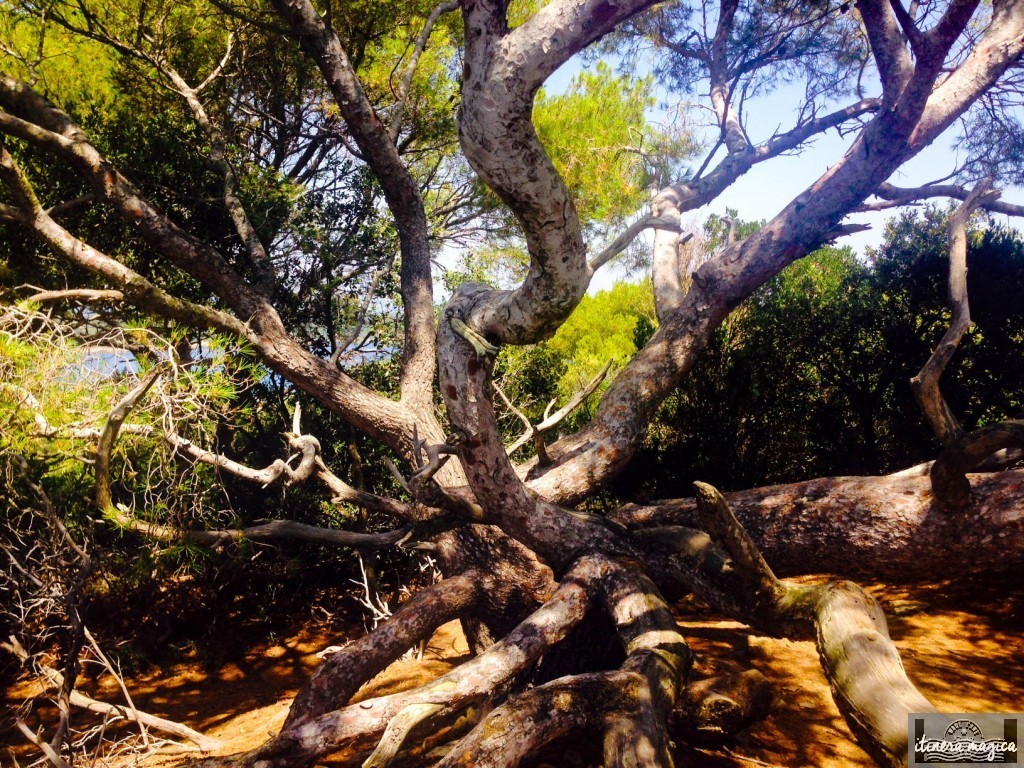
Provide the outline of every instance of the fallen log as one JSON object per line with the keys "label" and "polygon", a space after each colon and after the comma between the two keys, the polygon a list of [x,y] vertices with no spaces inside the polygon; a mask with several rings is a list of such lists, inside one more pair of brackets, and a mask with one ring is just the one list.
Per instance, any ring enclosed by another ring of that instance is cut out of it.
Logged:
{"label": "fallen log", "polygon": [[[822,573],[904,580],[946,578],[968,573],[992,573],[1017,569],[1024,563],[1024,470],[968,476],[972,485],[969,503],[958,511],[947,510],[934,500],[930,478],[901,476],[821,478],[793,484],[771,486],[726,494],[728,503],[776,573],[783,575]],[[701,527],[694,499],[673,499],[646,505],[626,505],[610,515],[615,522],[630,528],[673,526]]]}

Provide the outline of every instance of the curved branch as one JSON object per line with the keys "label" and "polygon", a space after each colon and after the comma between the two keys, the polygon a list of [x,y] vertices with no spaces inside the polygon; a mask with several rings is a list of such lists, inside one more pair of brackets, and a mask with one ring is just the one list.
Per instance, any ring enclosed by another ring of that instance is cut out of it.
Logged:
{"label": "curved branch", "polygon": [[975,209],[985,202],[993,200],[999,196],[999,191],[990,189],[991,178],[978,183],[948,220],[949,262],[948,293],[951,310],[950,325],[922,369],[910,380],[911,388],[933,431],[944,446],[948,446],[962,434],[962,428],[941,393],[940,379],[964,335],[973,324],[970,315],[967,280],[967,224]]}
{"label": "curved branch", "polygon": [[654,217],[652,213],[645,213],[619,235],[599,253],[589,260],[588,267],[591,275],[627,248],[636,238],[642,232],[649,227],[654,225]]}
{"label": "curved branch", "polygon": [[101,512],[114,509],[111,496],[110,467],[113,448],[119,431],[126,418],[163,372],[165,366],[157,365],[139,381],[137,385],[118,402],[110,412],[97,442],[95,466],[96,478],[95,503]]}

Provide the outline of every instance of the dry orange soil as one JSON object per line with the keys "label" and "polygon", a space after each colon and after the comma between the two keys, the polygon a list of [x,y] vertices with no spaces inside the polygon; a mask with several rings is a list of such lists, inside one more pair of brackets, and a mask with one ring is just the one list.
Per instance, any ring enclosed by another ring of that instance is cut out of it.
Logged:
{"label": "dry orange soil", "polygon": [[[1024,601],[1013,578],[996,583],[934,583],[909,587],[869,586],[870,591],[884,603],[892,632],[910,677],[942,711],[1024,712]],[[689,598],[676,605],[677,617],[697,657],[695,677],[754,667],[767,676],[778,694],[770,717],[737,739],[723,751],[707,752],[678,747],[677,765],[730,766],[872,766],[866,755],[855,745],[832,700],[812,643],[760,637],[738,623],[715,616]],[[291,697],[319,661],[315,652],[345,640],[322,630],[309,630],[283,641],[253,649],[242,659],[209,671],[194,663],[183,663],[131,678],[128,682],[139,709],[182,722],[226,742],[226,752],[256,747],[282,724]],[[444,673],[467,656],[466,643],[455,623],[442,627],[432,638],[422,661],[398,661],[359,691],[360,699],[409,688]],[[129,760],[153,768],[173,768],[185,761],[182,755],[158,754]],[[14,747],[23,741],[16,731],[9,730],[9,710],[0,726],[0,745]],[[34,690],[25,683],[5,692],[5,706],[12,707]],[[116,701],[118,692],[111,680],[90,692],[98,698]],[[31,760],[30,751],[17,747],[16,756],[23,766]],[[563,764],[582,768],[570,749]],[[0,764],[9,762],[0,752]]]}

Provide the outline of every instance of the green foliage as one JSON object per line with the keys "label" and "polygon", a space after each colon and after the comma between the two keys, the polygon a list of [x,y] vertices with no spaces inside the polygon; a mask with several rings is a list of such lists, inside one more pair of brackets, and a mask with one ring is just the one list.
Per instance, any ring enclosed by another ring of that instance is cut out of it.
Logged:
{"label": "green foliage", "polygon": [[[533,347],[506,347],[501,350],[495,372],[513,403],[535,423],[540,422],[549,403],[553,400],[558,408],[583,389],[610,362],[611,368],[600,389],[565,422],[565,429],[573,429],[590,418],[601,393],[638,350],[638,342],[645,342],[654,331],[656,324],[653,294],[649,283],[619,283],[610,289],[585,296],[571,315],[550,340]],[[523,429],[521,422],[508,416],[504,424],[508,435],[518,435]]]}
{"label": "green foliage", "polygon": [[558,392],[561,397],[567,399],[581,389],[608,363],[612,362],[612,369],[604,387],[636,352],[636,328],[653,326],[656,322],[653,293],[648,282],[638,284],[621,283],[608,290],[585,296],[578,306],[545,346],[565,360],[567,372],[559,379]]}
{"label": "green foliage", "polygon": [[[619,487],[622,494],[686,495],[693,479],[703,479],[731,489],[840,474],[875,474],[894,471],[934,457],[939,449],[910,391],[909,380],[919,370],[949,324],[946,291],[948,265],[944,212],[931,208],[922,214],[906,214],[888,225],[885,244],[865,262],[846,249],[824,248],[795,263],[756,292],[717,332],[683,386],[666,402],[652,427],[643,451]],[[970,298],[976,326],[966,337],[942,381],[943,394],[967,430],[1024,413],[1024,362],[1019,353],[1024,336],[1024,239],[1014,232],[994,228],[972,231],[968,258]]]}
{"label": "green foliage", "polygon": [[630,215],[645,201],[653,186],[677,175],[682,161],[694,153],[696,146],[689,133],[673,134],[650,124],[645,113],[655,102],[652,78],[637,79],[616,75],[608,65],[599,62],[593,69],[579,72],[564,94],[548,96],[542,90],[538,95],[533,116],[537,133],[573,195],[582,221],[604,222]]}

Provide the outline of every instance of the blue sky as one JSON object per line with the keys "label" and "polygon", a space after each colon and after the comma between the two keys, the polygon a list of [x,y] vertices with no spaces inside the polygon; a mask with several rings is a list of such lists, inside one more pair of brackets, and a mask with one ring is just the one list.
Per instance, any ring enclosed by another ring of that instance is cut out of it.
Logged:
{"label": "blue sky", "polygon": [[[775,158],[754,167],[712,203],[683,218],[695,226],[710,214],[724,214],[727,208],[736,209],[744,220],[770,219],[842,157],[855,135],[850,134],[843,138],[834,131],[829,131],[808,144],[800,154]],[[956,142],[958,126],[954,125],[932,145],[902,167],[889,181],[899,186],[918,186],[944,177],[956,167]],[[788,87],[779,90],[748,105],[747,114],[757,118],[747,122],[754,141],[765,139],[774,129],[785,130],[794,123],[802,88]],[[872,229],[843,239],[838,243],[849,245],[862,254],[867,247],[881,243],[885,221],[897,213],[897,210],[851,215],[846,221],[869,224]],[[563,92],[582,67],[578,59],[572,59],[561,68],[544,85],[550,95]],[[623,276],[612,265],[596,275],[590,291],[605,289]],[[1024,205],[1024,188],[1003,188],[1002,200]],[[1021,229],[1024,225],[1020,219],[997,215],[995,220]],[[663,120],[665,114],[660,105],[648,114],[652,122]],[[757,125],[763,125],[763,134],[758,136]],[[665,101],[667,95],[662,92],[658,95]],[[942,198],[935,201],[944,205]]]}

